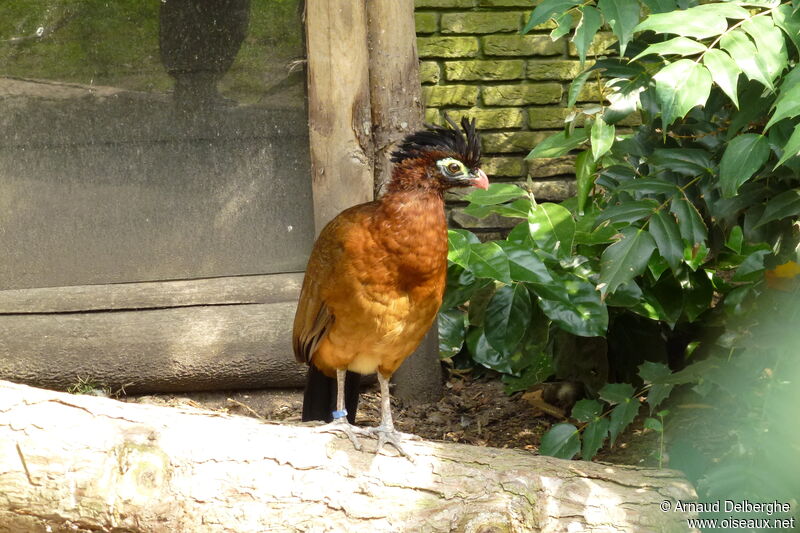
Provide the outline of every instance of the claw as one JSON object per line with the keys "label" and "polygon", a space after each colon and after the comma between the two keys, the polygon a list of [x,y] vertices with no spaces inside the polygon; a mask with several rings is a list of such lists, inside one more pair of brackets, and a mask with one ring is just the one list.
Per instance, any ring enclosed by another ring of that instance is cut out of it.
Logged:
{"label": "claw", "polygon": [[415,462],[414,456],[405,450],[402,445],[402,440],[421,440],[415,435],[402,433],[382,425],[366,430],[370,433],[378,435],[378,442],[376,454],[387,444],[391,444],[401,455],[407,458],[413,463]]}
{"label": "claw", "polygon": [[356,435],[367,436],[371,436],[371,432],[367,430],[350,424],[346,418],[340,418],[320,427],[316,430],[323,433],[344,433],[350,440],[356,450],[361,452],[362,446],[358,441]]}

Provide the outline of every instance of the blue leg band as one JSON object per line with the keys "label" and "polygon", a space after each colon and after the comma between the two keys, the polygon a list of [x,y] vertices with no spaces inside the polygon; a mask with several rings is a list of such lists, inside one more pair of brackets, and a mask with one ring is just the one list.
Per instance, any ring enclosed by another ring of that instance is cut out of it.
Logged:
{"label": "blue leg band", "polygon": [[342,409],[344,410],[337,410],[332,412],[332,418],[335,420],[343,418],[345,418],[348,414],[346,409]]}

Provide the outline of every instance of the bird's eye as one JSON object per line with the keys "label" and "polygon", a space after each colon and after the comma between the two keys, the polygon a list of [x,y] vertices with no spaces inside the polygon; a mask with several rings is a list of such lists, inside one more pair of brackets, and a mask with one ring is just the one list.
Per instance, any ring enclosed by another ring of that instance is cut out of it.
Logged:
{"label": "bird's eye", "polygon": [[451,162],[451,163],[447,165],[447,169],[451,174],[455,174],[459,172],[460,172],[461,168],[459,164],[455,162]]}

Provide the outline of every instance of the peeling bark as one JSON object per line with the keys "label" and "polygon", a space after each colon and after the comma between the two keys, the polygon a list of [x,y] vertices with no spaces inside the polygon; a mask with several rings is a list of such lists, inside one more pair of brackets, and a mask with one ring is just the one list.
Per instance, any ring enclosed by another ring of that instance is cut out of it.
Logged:
{"label": "peeling bark", "polygon": [[661,500],[695,500],[694,488],[676,472],[553,459],[525,452],[414,440],[406,448],[417,456],[415,464],[388,451],[374,455],[375,440],[363,439],[365,451],[357,453],[345,437],[322,433],[311,427],[266,424],[256,420],[204,411],[124,403],[104,398],[70,395],[0,381],[0,532],[14,533],[76,531],[152,533],[325,531],[370,532],[423,532],[688,531],[685,514],[660,512]]}

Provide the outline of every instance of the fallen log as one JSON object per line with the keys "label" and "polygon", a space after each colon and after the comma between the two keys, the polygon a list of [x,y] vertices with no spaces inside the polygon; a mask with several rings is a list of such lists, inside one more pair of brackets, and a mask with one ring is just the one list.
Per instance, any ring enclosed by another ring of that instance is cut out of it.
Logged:
{"label": "fallen log", "polygon": [[188,408],[173,408],[127,403],[91,396],[76,396],[0,381],[0,532],[21,533],[50,531],[135,533],[270,532],[297,531],[387,532],[688,531],[687,515],[659,510],[661,501],[695,500],[693,487],[675,471],[553,459],[521,451],[412,440],[406,448],[417,457],[413,463],[386,450],[375,456],[375,440],[363,439],[364,451],[356,451],[345,437],[320,432],[315,428],[264,423],[259,420]]}

